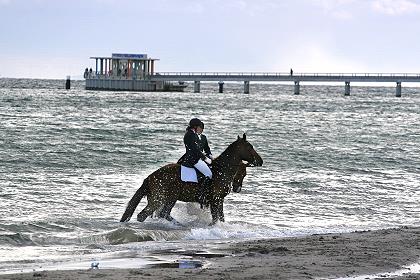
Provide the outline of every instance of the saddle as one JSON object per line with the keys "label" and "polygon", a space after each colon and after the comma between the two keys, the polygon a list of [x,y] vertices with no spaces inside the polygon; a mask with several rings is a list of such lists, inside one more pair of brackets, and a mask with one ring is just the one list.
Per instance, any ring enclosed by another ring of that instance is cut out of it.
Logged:
{"label": "saddle", "polygon": [[181,166],[181,181],[186,182],[191,182],[199,184],[198,193],[197,191],[196,198],[197,202],[199,202],[202,210],[205,207],[209,207],[209,202],[208,198],[207,198],[210,192],[209,183],[212,179],[207,178],[207,182],[205,175],[204,175],[199,171],[195,168],[186,167],[182,165]]}
{"label": "saddle", "polygon": [[181,165],[181,181],[186,182],[202,183],[202,182],[205,178],[205,176],[195,168],[193,167],[188,167]]}

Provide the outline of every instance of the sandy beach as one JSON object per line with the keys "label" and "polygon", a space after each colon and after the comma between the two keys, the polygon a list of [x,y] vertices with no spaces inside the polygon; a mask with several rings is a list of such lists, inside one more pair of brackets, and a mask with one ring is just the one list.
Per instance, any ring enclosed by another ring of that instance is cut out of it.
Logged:
{"label": "sandy beach", "polygon": [[[59,280],[70,279],[191,279],[331,279],[346,277],[391,272],[420,261],[420,228],[405,227],[400,228],[337,234],[325,234],[291,238],[256,240],[237,243],[222,244],[211,257],[195,255],[191,251],[187,254],[194,256],[194,260],[201,260],[203,265],[200,269],[179,268],[177,260],[172,267],[156,267],[136,269],[116,269],[106,270],[102,269],[88,270],[56,271],[43,271],[23,274],[1,275],[0,279],[55,279]],[[420,274],[412,273],[386,279],[420,279]],[[169,253],[156,251],[156,255],[166,255]],[[174,256],[174,260],[180,256]]]}

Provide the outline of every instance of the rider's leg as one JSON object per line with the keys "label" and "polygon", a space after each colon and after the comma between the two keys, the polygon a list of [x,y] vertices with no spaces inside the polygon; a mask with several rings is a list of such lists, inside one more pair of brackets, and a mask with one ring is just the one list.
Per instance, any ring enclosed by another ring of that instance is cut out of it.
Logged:
{"label": "rider's leg", "polygon": [[212,172],[209,167],[204,161],[200,159],[194,166],[194,167],[202,173],[206,177],[212,178]]}

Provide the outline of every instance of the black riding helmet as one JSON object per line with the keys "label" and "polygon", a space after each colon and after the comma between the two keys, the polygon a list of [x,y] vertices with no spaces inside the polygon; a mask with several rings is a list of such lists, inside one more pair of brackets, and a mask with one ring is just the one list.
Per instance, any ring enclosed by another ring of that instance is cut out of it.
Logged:
{"label": "black riding helmet", "polygon": [[192,118],[194,119],[191,119],[189,123],[189,127],[193,128],[196,127],[202,127],[200,128],[204,129],[204,124],[201,120],[197,118]]}

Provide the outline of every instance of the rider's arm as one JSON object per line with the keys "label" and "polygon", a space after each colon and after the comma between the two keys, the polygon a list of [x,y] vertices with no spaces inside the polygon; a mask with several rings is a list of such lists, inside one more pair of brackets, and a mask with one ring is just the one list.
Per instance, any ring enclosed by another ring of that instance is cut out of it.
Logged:
{"label": "rider's arm", "polygon": [[207,157],[209,157],[211,159],[213,158],[207,139],[205,135],[200,136],[202,137],[201,141],[202,141],[204,151]]}
{"label": "rider's arm", "polygon": [[184,141],[185,145],[190,152],[197,158],[203,159],[203,161],[205,157],[201,152],[197,140],[198,142],[198,137],[193,133],[187,133],[184,138]]}

